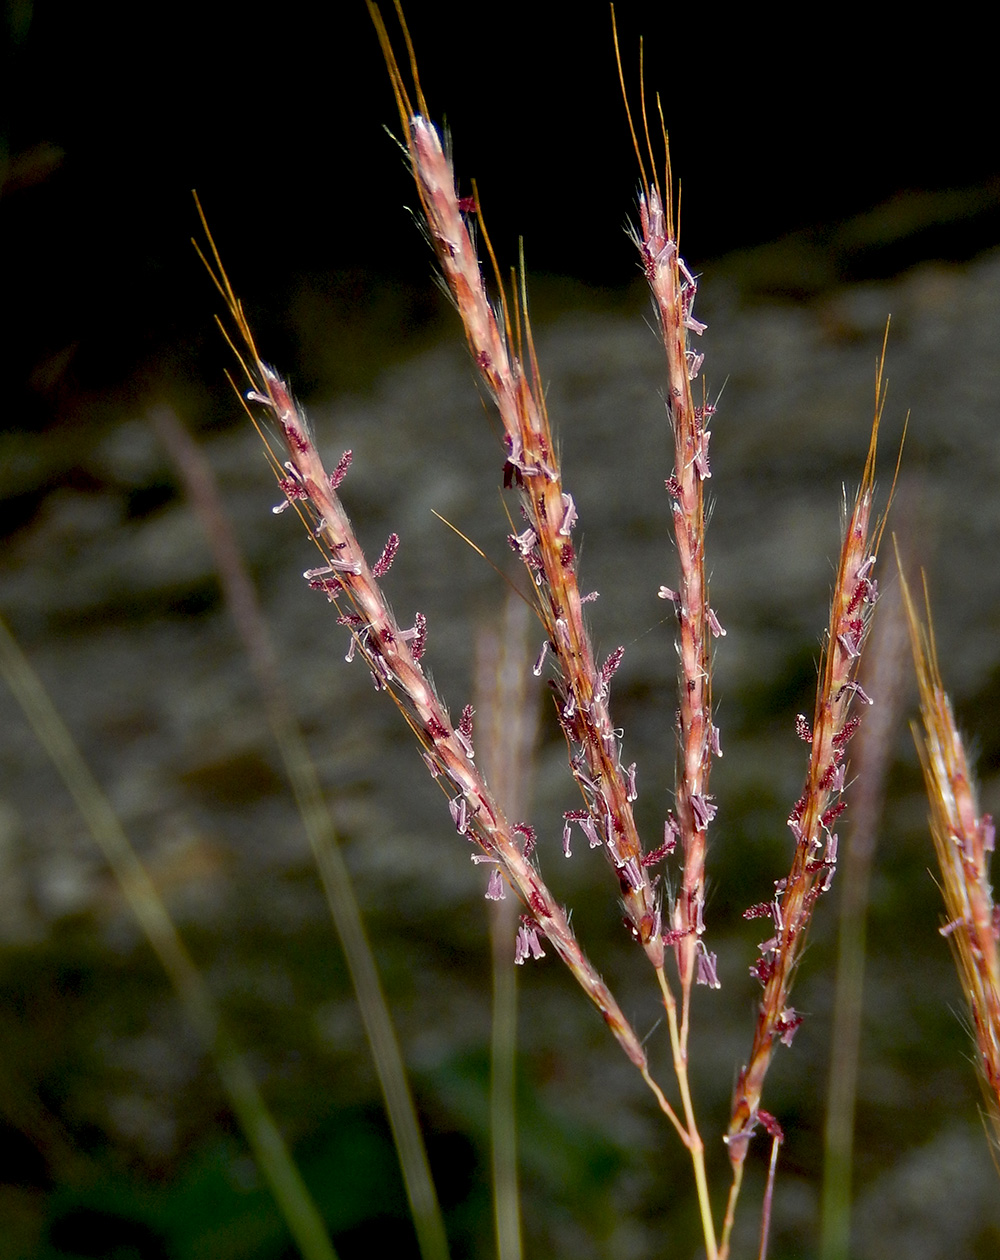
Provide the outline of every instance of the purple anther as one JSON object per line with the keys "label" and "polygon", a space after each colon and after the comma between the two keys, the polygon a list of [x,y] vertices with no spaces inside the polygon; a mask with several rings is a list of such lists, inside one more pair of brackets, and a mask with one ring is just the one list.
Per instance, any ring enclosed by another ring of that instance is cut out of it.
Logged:
{"label": "purple anther", "polygon": [[841,646],[848,657],[854,660],[861,655],[861,633],[855,631],[853,624],[848,633],[841,633],[837,635],[837,641]]}
{"label": "purple anther", "polygon": [[570,638],[568,624],[565,618],[560,617],[555,620],[555,634],[560,646],[567,650],[570,648]]}
{"label": "purple anther", "polygon": [[574,777],[580,785],[596,796],[600,794],[596,783],[587,776],[580,765],[575,763],[570,766]]}
{"label": "purple anther", "polygon": [[[677,265],[680,272],[687,284],[692,289],[697,290],[697,279],[691,272],[683,259],[679,255],[677,261]],[[673,245],[673,241],[668,243]]]}
{"label": "purple anther", "polygon": [[562,844],[564,856],[569,859],[572,855],[571,850],[571,840],[572,830],[570,820],[564,817],[564,824],[562,836]]}
{"label": "purple anther", "polygon": [[855,575],[856,579],[860,581],[867,578],[876,562],[877,557],[873,554],[868,557],[861,565]]}
{"label": "purple anther", "polygon": [[433,779],[441,776],[441,770],[437,762],[428,752],[424,751],[422,756]]}
{"label": "purple anther", "polygon": [[376,691],[386,690],[391,675],[384,659],[379,653],[373,652],[369,656],[369,662],[372,680]]}
{"label": "purple anther", "polygon": [[468,809],[466,800],[464,796],[460,796],[449,800],[449,810],[453,821],[459,834],[466,834],[468,823]]}
{"label": "purple anther", "polygon": [[307,581],[328,575],[341,573],[355,575],[360,574],[362,567],[361,563],[357,561],[343,561],[330,557],[328,565],[304,571],[303,576]]}
{"label": "purple anther", "polygon": [[[705,430],[700,433],[698,445],[693,458],[693,465],[700,480],[704,481],[711,478],[711,472],[708,454],[708,447],[711,435],[711,431]],[[705,356],[696,356],[701,360]]]}
{"label": "purple anther", "polygon": [[706,330],[707,325],[694,318],[690,312],[684,316],[683,324],[686,329],[700,336]]}
{"label": "purple anther", "polygon": [[688,379],[693,380],[697,378],[704,361],[704,354],[688,350],[685,353],[687,364]]}
{"label": "purple anther", "polygon": [[699,941],[699,946],[697,954],[697,967],[696,984],[705,985],[713,989],[718,989],[722,986],[717,973],[717,955],[707,950],[703,943]]}
{"label": "purple anther", "polygon": [[621,881],[626,884],[633,893],[641,890],[643,886],[643,880],[640,866],[636,858],[631,858],[617,868],[617,873]]}
{"label": "purple anther", "polygon": [[561,497],[564,511],[563,518],[558,531],[559,535],[568,538],[577,520],[577,512],[572,494],[563,493]]}
{"label": "purple anther", "polygon": [[539,677],[542,671],[545,659],[550,647],[549,641],[545,640],[533,666],[533,672],[534,676]]}
{"label": "purple anther", "polygon": [[721,748],[719,728],[713,724],[710,728],[709,746],[712,752],[716,757],[721,759],[723,755]]}
{"label": "purple anther", "polygon": [[522,558],[526,558],[534,549],[538,541],[538,535],[532,526],[528,526],[520,535],[509,535],[508,540],[512,550],[516,551]]}
{"label": "purple anther", "polygon": [[690,797],[691,810],[697,831],[703,831],[717,814],[717,808],[710,798],[700,793],[692,793]]}
{"label": "purple anther", "polygon": [[487,890],[485,894],[486,899],[493,901],[497,901],[504,900],[506,896],[505,884],[499,867],[497,865],[492,871],[490,876]]}
{"label": "purple anther", "polygon": [[633,802],[637,799],[636,780],[636,763],[632,762],[628,767],[626,771],[626,798],[629,803]]}
{"label": "purple anther", "polygon": [[716,614],[713,609],[709,607],[707,611],[707,616],[708,624],[712,634],[716,638],[726,636],[727,632],[722,626],[718,619]]}
{"label": "purple anther", "polygon": [[995,846],[995,824],[992,816],[987,813],[982,816],[979,822],[979,828],[985,853],[993,853]]}
{"label": "purple anther", "polygon": [[593,818],[589,814],[578,820],[580,826],[588,840],[591,849],[601,846],[602,842],[597,832]]}
{"label": "purple anther", "polygon": [[679,593],[666,585],[660,585],[658,592],[658,598],[671,601],[675,606],[679,608],[681,603],[681,598]]}
{"label": "purple anther", "polygon": [[[524,459],[523,445],[518,434],[515,443],[510,441],[511,451],[507,458],[506,467],[514,470],[520,478],[536,476],[543,470],[534,465],[527,464]],[[505,468],[505,485],[507,475]]]}
{"label": "purple anther", "polygon": [[844,684],[836,693],[835,700],[841,699],[845,694],[852,693],[856,695],[864,703],[870,705],[874,704],[873,698],[869,697],[860,684],[853,681]]}
{"label": "purple anther", "polygon": [[523,917],[517,933],[515,948],[515,964],[520,965],[529,957],[537,960],[543,958],[545,954],[538,939],[538,927],[529,920],[525,921]]}

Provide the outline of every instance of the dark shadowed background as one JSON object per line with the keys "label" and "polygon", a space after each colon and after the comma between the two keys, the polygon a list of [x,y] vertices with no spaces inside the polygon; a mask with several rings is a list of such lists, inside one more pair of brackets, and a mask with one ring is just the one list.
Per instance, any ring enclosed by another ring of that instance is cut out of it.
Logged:
{"label": "dark shadowed background", "polygon": [[[454,713],[468,701],[475,629],[502,601],[500,579],[430,514],[436,509],[501,561],[500,453],[449,308],[433,284],[429,252],[404,207],[416,200],[392,132],[399,126],[377,42],[363,4],[84,6],[8,2],[0,93],[0,253],[9,324],[2,343],[6,409],[0,448],[0,610],[39,669],[160,886],[242,1041],[346,1260],[374,1249],[415,1254],[397,1172],[347,977],[245,660],[222,603],[204,540],[146,417],[169,404],[205,443],[282,649],[288,688],[321,769],[397,1016],[457,1257],[491,1254],[487,1111],[489,1011],[484,881],[468,863],[398,715],[344,657],[346,636],[300,576],[311,556],[295,520],[270,515],[278,494],[224,374],[232,360],[212,321],[220,305],[192,249],[195,186],[266,357],[291,377],[331,458],[356,451],[344,501],[372,555],[394,528],[403,544],[387,588],[402,621],[419,607],[430,619],[429,663]],[[710,859],[709,933],[725,987],[697,1000],[696,1085],[718,1174],[728,1090],[749,1043],[757,926],[740,918],[789,863],[788,815],[806,766],[792,723],[809,698],[837,545],[840,487],[860,475],[885,317],[892,312],[884,481],[908,410],[913,411],[896,527],[931,571],[945,675],[979,751],[987,808],[997,809],[1000,316],[995,109],[974,39],[957,55],[933,32],[818,12],[797,17],[622,3],[617,16],[631,84],[642,32],[649,89],[661,91],[682,193],[683,254],[701,274],[707,381],[724,389],[713,440],[712,598],[729,633],[719,644],[717,693],[725,756],[713,779],[720,809]],[[670,800],[674,653],[656,587],[672,580],[661,366],[625,225],[635,211],[635,162],[623,115],[604,3],[481,6],[408,4],[426,95],[451,132],[462,191],[474,179],[503,266],[524,238],[541,366],[581,522],[584,584],[602,591],[592,615],[599,652],[626,644],[613,708],[640,772],[640,825],[655,838]],[[10,1257],[283,1257],[291,1248],[183,1014],[17,709],[0,695],[0,1214]],[[956,980],[942,939],[914,755],[899,728],[873,886],[856,1179],[858,1257],[994,1256],[1000,1238],[1000,1191],[981,1133]],[[689,1169],[629,1066],[552,957],[522,976],[521,1138],[528,1256],[663,1257],[695,1253]],[[836,905],[824,900],[796,994],[807,1023],[773,1069],[768,1103],[789,1132],[776,1191],[774,1256],[807,1257],[815,1241]],[[560,857],[561,812],[575,804],[557,732],[543,724],[534,810],[542,867],[659,1064],[664,1054],[651,976],[622,929],[610,878],[595,854]],[[746,1237],[753,1238],[764,1149],[743,1202]]]}

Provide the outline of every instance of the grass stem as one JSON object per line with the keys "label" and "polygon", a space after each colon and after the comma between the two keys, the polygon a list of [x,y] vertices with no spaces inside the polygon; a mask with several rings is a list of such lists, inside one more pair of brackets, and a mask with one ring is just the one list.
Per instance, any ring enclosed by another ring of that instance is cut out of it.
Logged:
{"label": "grass stem", "polygon": [[307,1260],[337,1260],[321,1216],[296,1166],[247,1064],[224,1025],[216,1003],[176,929],[164,903],[111,806],[83,758],[43,684],[4,623],[0,619],[0,671],[77,806],[93,838],[111,868],[126,901],[180,997],[188,1017],[213,1060],[226,1095],[261,1172],[303,1257]]}

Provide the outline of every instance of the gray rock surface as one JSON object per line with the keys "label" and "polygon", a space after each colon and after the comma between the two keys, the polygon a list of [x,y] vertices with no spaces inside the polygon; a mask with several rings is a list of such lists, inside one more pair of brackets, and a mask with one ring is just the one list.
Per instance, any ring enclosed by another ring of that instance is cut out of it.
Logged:
{"label": "gray rock surface", "polygon": [[[885,317],[892,313],[880,483],[887,490],[906,411],[912,413],[903,461],[905,553],[928,566],[945,679],[984,745],[984,806],[1000,809],[994,718],[1000,629],[1000,254],[959,267],[931,263],[893,282],[836,292],[809,305],[743,304],[725,277],[704,276],[700,302],[709,392],[724,392],[712,427],[711,599],[729,633],[717,646],[716,690],[725,756],[713,779],[720,808],[710,860],[709,938],[721,956],[722,994],[698,995],[696,1052],[707,1139],[721,1175],[720,1131],[732,1077],[749,1045],[755,932],[739,911],[764,896],[791,851],[783,821],[806,768],[792,718],[809,701],[808,661],[818,655],[838,542],[841,485],[856,485],[863,464]],[[320,1087],[331,1107],[375,1097],[359,1024],[256,689],[222,605],[201,529],[182,497],[136,516],[134,495],[173,476],[143,411],[83,449],[77,477],[49,477],[67,434],[3,435],[5,493],[52,485],[0,555],[0,608],[39,671],[225,1004],[244,1016],[262,1079],[292,1096],[286,1122],[294,1138],[310,1132],[310,1095]],[[471,865],[401,720],[358,663],[344,664],[349,637],[300,575],[314,555],[294,515],[272,516],[279,497],[250,426],[205,436],[205,449],[252,567],[282,659],[285,685],[323,777],[427,1111],[458,1125],[477,1109],[458,1064],[483,1053],[489,1034],[483,871]],[[902,731],[874,896],[868,1012],[860,1106],[858,1258],[916,1254],[911,1204],[920,1179],[962,1186],[961,1210],[920,1216],[921,1258],[967,1254],[970,1236],[1000,1238],[1000,1192],[973,1114],[977,1094],[952,1009],[962,1000],[942,941],[909,739]],[[567,484],[579,506],[583,585],[601,592],[591,617],[599,653],[627,645],[612,697],[628,760],[638,760],[642,825],[655,837],[671,795],[675,656],[657,587],[675,574],[663,480],[670,471],[657,341],[636,314],[569,314],[535,331]],[[90,1046],[91,1063],[56,1110],[65,1129],[94,1125],[129,1161],[167,1169],[202,1132],[203,1062],[69,799],[5,690],[0,693],[0,942],[12,958],[81,948],[148,975],[134,1006],[102,989],[75,1044]],[[509,573],[496,422],[480,399],[457,339],[390,369],[367,395],[336,398],[312,411],[320,445],[332,463],[350,446],[355,458],[342,495],[370,556],[397,530],[403,543],[385,586],[404,624],[418,608],[429,617],[428,663],[453,713],[469,701],[476,624],[495,616],[505,589],[497,573],[433,515],[445,516]],[[553,957],[525,978],[520,1017],[531,1086],[569,1131],[590,1125],[627,1158],[617,1169],[603,1236],[573,1220],[572,1195],[555,1207],[525,1120],[527,1212],[543,1255],[655,1257],[683,1217],[689,1176],[637,1079]],[[802,969],[797,1003],[810,1017],[796,1045],[775,1062],[772,1105],[791,1135],[775,1206],[776,1255],[815,1237],[833,914],[830,900]],[[652,978],[620,928],[612,883],[598,854],[560,855],[561,811],[574,804],[560,740],[549,722],[538,750],[534,810],[542,870],[577,912],[576,927],[643,1034],[658,1022]],[[27,1051],[22,1066],[29,1096],[48,1080]],[[913,1050],[932,1024],[943,1030],[936,1054]],[[754,1231],[756,1168],[743,1209],[748,1238]],[[888,537],[880,561],[883,590],[894,582]]]}

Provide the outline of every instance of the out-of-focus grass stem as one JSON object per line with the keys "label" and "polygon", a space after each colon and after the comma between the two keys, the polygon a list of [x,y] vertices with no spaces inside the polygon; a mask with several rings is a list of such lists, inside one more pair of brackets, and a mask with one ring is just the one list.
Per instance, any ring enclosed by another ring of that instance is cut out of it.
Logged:
{"label": "out-of-focus grass stem", "polygon": [[209,463],[171,409],[161,406],[149,417],[178,469],[211,548],[228,607],[251,664],[321,878],[325,896],[346,959],[383,1096],[411,1210],[422,1260],[448,1260],[448,1247],[444,1224],[399,1044],[348,869],[339,846],[335,826],[301,728],[288,703],[282,684],[276,651]]}
{"label": "out-of-focus grass stem", "polygon": [[114,810],[84,760],[37,673],[33,669],[4,622],[0,620],[0,671],[76,804],[94,840],[110,866],[125,899],[176,990],[193,1025],[214,1062],[224,1090],[262,1174],[270,1188],[302,1256],[309,1260],[337,1260],[327,1230],[243,1057],[225,1027],[213,997],[188,952],[148,872],[132,846]]}

